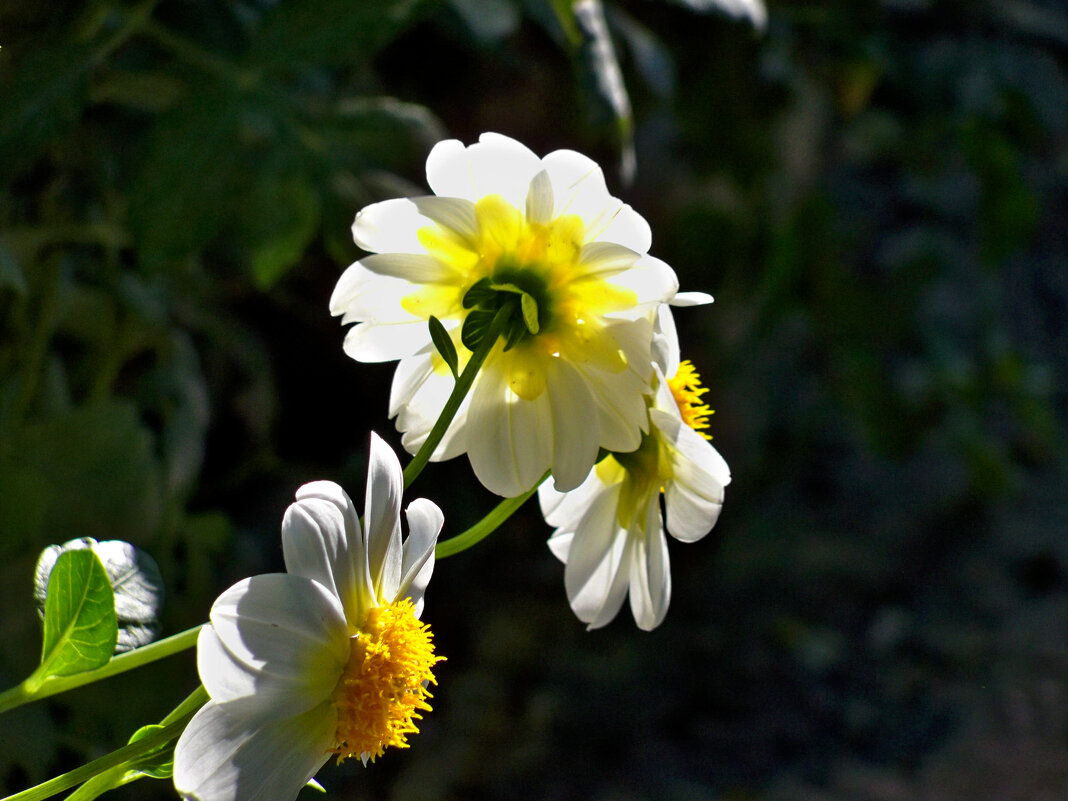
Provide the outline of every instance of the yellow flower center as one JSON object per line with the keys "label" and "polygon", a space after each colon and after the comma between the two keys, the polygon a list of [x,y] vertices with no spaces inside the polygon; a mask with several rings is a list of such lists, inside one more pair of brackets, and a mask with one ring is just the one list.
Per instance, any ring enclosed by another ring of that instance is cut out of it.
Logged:
{"label": "yellow flower center", "polygon": [[[452,330],[462,369],[479,335],[504,305],[511,309],[501,343],[490,361],[500,359],[511,390],[519,397],[532,401],[543,392],[549,359],[561,356],[593,365],[610,372],[620,372],[628,366],[626,356],[602,320],[602,315],[631,308],[638,302],[635,291],[617,286],[604,279],[622,269],[601,271],[596,263],[585,263],[582,258],[586,231],[582,218],[566,213],[544,223],[527,219],[523,213],[496,194],[481,198],[473,207],[477,232],[462,234],[438,223],[419,230],[421,244],[446,270],[438,281],[424,285],[402,298],[402,306],[416,317],[463,320]],[[434,369],[448,370],[438,358]]]}
{"label": "yellow flower center", "polygon": [[668,384],[684,422],[707,440],[713,438],[702,430],[708,428],[708,417],[715,412],[700,399],[709,389],[702,386],[700,376],[689,360],[681,361],[675,376],[667,380]]}
{"label": "yellow flower center", "polygon": [[428,626],[417,619],[410,599],[406,598],[389,605],[371,609],[363,628],[350,639],[350,660],[334,692],[333,700],[338,712],[338,721],[332,753],[337,754],[339,763],[350,756],[373,761],[390,746],[408,748],[407,735],[419,732],[414,720],[421,719],[420,711],[429,711],[427,683],[437,683],[432,673],[433,666],[445,658],[434,654],[432,636]]}

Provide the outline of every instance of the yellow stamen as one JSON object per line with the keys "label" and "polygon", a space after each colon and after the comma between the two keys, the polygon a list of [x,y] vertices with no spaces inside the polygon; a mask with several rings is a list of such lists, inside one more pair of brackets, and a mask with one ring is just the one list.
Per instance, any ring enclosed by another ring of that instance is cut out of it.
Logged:
{"label": "yellow stamen", "polygon": [[708,417],[715,412],[701,400],[701,396],[707,392],[709,388],[701,386],[700,376],[689,360],[681,361],[676,375],[668,380],[668,384],[684,422],[708,440],[713,438],[702,430],[708,428]]}
{"label": "yellow stamen", "polygon": [[420,711],[429,711],[427,683],[437,683],[432,673],[433,666],[445,658],[434,654],[432,636],[428,625],[417,620],[411,600],[406,598],[389,605],[371,609],[363,627],[350,640],[350,660],[334,692],[334,702],[338,712],[338,721],[332,753],[338,755],[338,763],[351,756],[372,762],[390,746],[408,748],[407,735],[419,732],[414,720],[421,719]]}

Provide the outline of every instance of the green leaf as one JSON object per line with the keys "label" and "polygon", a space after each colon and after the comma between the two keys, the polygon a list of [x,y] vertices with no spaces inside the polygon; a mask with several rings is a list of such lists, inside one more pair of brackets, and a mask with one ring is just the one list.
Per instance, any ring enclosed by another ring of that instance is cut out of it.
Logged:
{"label": "green leaf", "polygon": [[87,99],[88,76],[94,63],[94,49],[90,43],[62,40],[38,45],[13,72],[14,80],[5,88],[4,102],[0,104],[0,175],[7,176],[28,165],[52,142],[54,137],[77,120]]}
{"label": "green leaf", "polygon": [[[162,744],[146,754],[136,762],[135,772],[144,774],[152,778],[161,779],[168,779],[173,775],[174,757],[174,740]],[[161,724],[150,724],[140,728],[129,738],[128,745],[136,742],[151,734],[164,728]]]}
{"label": "green leaf", "polygon": [[11,288],[17,295],[24,296],[29,292],[22,268],[0,239],[0,289]]}
{"label": "green leaf", "polygon": [[538,308],[537,303],[533,297],[525,292],[521,294],[521,308],[524,322],[528,331],[532,334],[538,334],[540,329],[538,318]]}
{"label": "green leaf", "polygon": [[66,551],[88,549],[95,553],[104,567],[114,595],[114,605],[118,626],[118,636],[114,652],[121,653],[144,645],[155,639],[159,629],[158,616],[164,593],[163,579],[156,563],[149,554],[128,543],[116,540],[98,542],[91,538],[83,538],[47,548],[39,556],[35,570],[34,583],[34,595],[43,613],[46,602],[49,577],[59,557]]}
{"label": "green leaf", "polygon": [[129,402],[108,400],[78,407],[29,424],[14,433],[0,460],[0,559],[31,543],[48,542],[52,532],[70,531],[103,540],[116,538],[139,543],[156,531],[163,508],[160,470],[151,433],[146,429],[135,407]]}
{"label": "green leaf", "polygon": [[248,241],[251,273],[255,284],[260,290],[268,290],[294,266],[298,263],[317,232],[320,220],[320,208],[318,195],[307,179],[298,174],[284,175],[271,171],[265,173],[257,183],[257,187],[243,206],[241,235]]}
{"label": "green leaf", "polygon": [[221,232],[241,206],[243,183],[248,178],[241,169],[243,113],[247,111],[244,98],[228,86],[208,84],[157,120],[140,173],[132,185],[129,199],[130,219],[142,263],[154,269],[183,259],[200,249]]}
{"label": "green leaf", "polygon": [[108,662],[113,654],[117,638],[117,625],[113,594],[107,573],[96,554],[90,549],[69,550],[59,556],[49,578],[45,608],[44,633],[41,664],[34,675],[38,680],[50,677],[71,675],[100,667]]}
{"label": "green leaf", "polygon": [[632,108],[620,65],[613,46],[601,0],[576,0],[572,5],[574,19],[581,33],[581,45],[577,48],[583,82],[594,102],[593,110],[596,117],[610,119],[614,125],[621,153],[620,172],[624,182],[629,183],[633,178],[635,167]]}
{"label": "green leaf", "polygon": [[415,21],[416,12],[425,4],[417,0],[408,0],[387,4],[346,0],[288,0],[274,5],[254,39],[250,52],[250,61],[268,71],[288,71],[303,64],[334,66],[367,60],[379,49],[396,38],[399,33]]}
{"label": "green leaf", "polygon": [[717,12],[738,19],[746,19],[759,31],[763,31],[767,23],[767,13],[763,0],[672,0],[675,4],[683,6],[697,13]]}
{"label": "green leaf", "polygon": [[459,17],[475,39],[483,45],[494,45],[517,30],[521,20],[521,14],[518,5],[512,0],[448,0],[448,4]]}
{"label": "green leaf", "polygon": [[459,374],[457,352],[450,336],[439,319],[431,315],[428,321],[429,331],[435,347],[456,379]]}

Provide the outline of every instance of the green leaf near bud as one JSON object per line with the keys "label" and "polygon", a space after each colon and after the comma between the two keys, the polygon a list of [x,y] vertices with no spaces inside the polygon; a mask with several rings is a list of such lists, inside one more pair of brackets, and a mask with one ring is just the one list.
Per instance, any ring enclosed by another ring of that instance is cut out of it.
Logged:
{"label": "green leaf near bud", "polygon": [[98,542],[92,538],[82,538],[69,541],[61,545],[52,545],[42,551],[35,567],[34,594],[43,616],[51,572],[60,555],[67,551],[88,549],[97,556],[104,568],[114,595],[114,608],[118,626],[118,632],[115,653],[122,653],[144,645],[155,639],[159,630],[158,617],[164,594],[163,580],[158,567],[150,555],[127,542],[112,540]]}
{"label": "green leaf near bud", "polygon": [[454,344],[450,336],[438,318],[430,315],[428,322],[431,338],[436,349],[449,368],[455,378],[459,376],[458,357]]}
{"label": "green leaf near bud", "polygon": [[34,676],[38,681],[54,676],[72,675],[101,667],[109,661],[115,649],[118,631],[113,592],[106,570],[97,555],[89,548],[62,552],[57,559],[49,576],[44,611],[44,634],[41,664]]}

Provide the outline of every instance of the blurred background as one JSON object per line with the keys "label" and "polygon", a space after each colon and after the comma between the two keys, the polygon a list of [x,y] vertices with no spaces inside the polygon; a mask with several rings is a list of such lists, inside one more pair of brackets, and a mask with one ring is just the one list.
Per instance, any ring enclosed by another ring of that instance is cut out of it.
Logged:
{"label": "blurred background", "polygon": [[[300,483],[329,477],[362,499],[369,430],[400,442],[385,415],[393,365],[359,365],[342,354],[343,329],[326,308],[339,273],[360,255],[348,232],[355,211],[378,199],[425,192],[424,159],[434,141],[498,130],[543,153],[566,146],[599,159],[611,189],[651,221],[654,254],[674,266],[684,289],[712,292],[715,305],[677,312],[684,348],[709,385],[714,441],[734,472],[720,523],[703,542],[671,545],[675,593],[666,623],[650,634],[637,631],[626,608],[609,628],[588,634],[571,613],[536,503],[472,551],[439,562],[425,610],[443,654],[434,708],[409,750],[320,772],[330,797],[388,801],[913,801],[1037,801],[1068,798],[1068,191],[1068,10],[1057,0],[771,0],[765,25],[753,0],[471,0],[379,2],[368,0],[4,0],[0,19],[0,686],[16,685],[37,663],[41,636],[31,594],[33,565],[41,548],[80,536],[131,541],[156,558],[166,583],[163,635],[203,622],[214,597],[239,577],[281,568],[279,520]],[[192,653],[0,717],[0,790],[11,793],[122,746],[137,727],[160,719],[197,685]],[[412,488],[445,508],[447,537],[475,522],[495,503],[461,461],[430,467]],[[173,798],[170,784],[145,780],[113,793],[113,798]]]}

